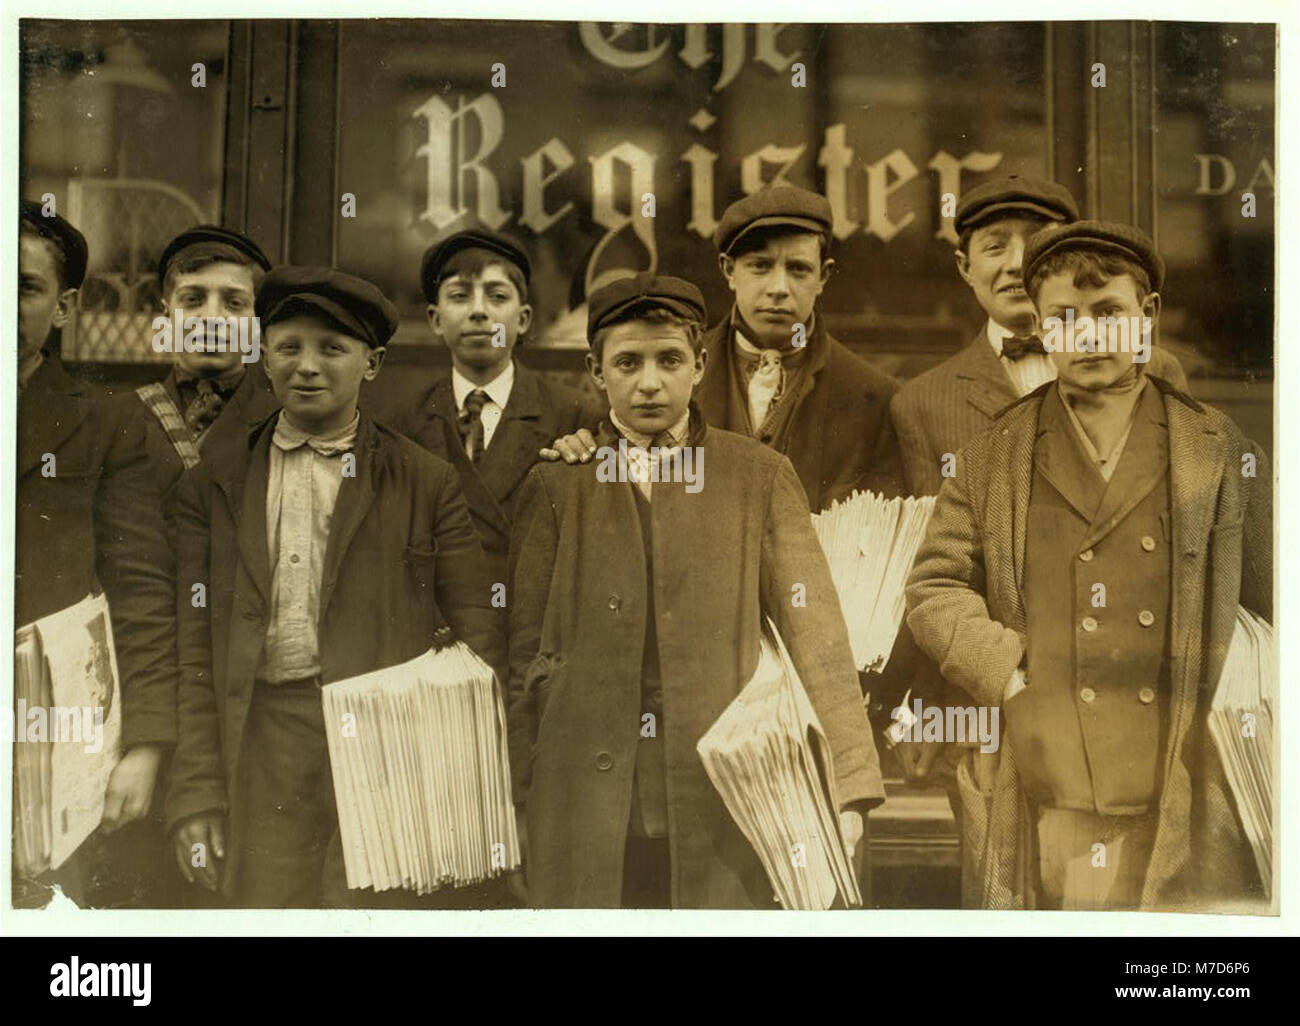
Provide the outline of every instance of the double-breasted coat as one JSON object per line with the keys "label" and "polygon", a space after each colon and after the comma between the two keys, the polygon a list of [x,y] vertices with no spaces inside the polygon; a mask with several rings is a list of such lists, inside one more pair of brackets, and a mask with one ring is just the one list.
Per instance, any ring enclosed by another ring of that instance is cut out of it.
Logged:
{"label": "double-breasted coat", "polygon": [[[655,623],[662,688],[672,899],[673,907],[772,907],[772,889],[754,851],[735,825],[704,771],[695,744],[749,680],[756,666],[764,614],[774,618],[830,742],[841,805],[868,807],[883,799],[881,777],[840,607],[799,480],[787,459],[750,438],[703,426],[696,415],[691,443],[704,452],[702,487],[689,493],[683,483],[655,482],[650,503]],[[511,548],[515,597],[511,605],[510,738],[515,800],[525,804],[529,847],[528,882],[532,902],[543,907],[611,907],[619,905],[641,721],[641,676],[648,600],[645,549],[632,483],[599,480],[600,456],[588,465],[541,464],[529,474]],[[597,444],[618,446],[606,426]]]}
{"label": "double-breasted coat", "polygon": [[[1235,908],[1259,896],[1261,889],[1205,719],[1233,632],[1238,604],[1272,619],[1272,492],[1268,459],[1226,416],[1153,377],[1167,416],[1171,535],[1169,725],[1161,754],[1156,836],[1140,903],[1145,909]],[[984,705],[999,705],[1008,679],[1024,657],[1026,640],[1024,586],[1027,519],[1040,408],[1052,383],[1028,395],[957,456],[956,475],[945,480],[907,587],[908,622],[920,647],[940,664],[944,676]],[[972,903],[995,908],[1033,907],[1036,899],[1031,817],[1010,745],[993,754],[966,753],[961,770],[965,856],[971,859]]]}
{"label": "double-breasted coat", "polygon": [[[795,403],[782,450],[795,469],[814,513],[859,490],[870,490],[890,496],[901,493],[902,473],[898,444],[889,415],[889,403],[898,383],[851,352],[825,330],[824,317],[819,311],[807,340],[808,354],[797,395],[780,400]],[[734,320],[730,315],[705,334],[703,344],[709,355],[702,381],[695,391],[695,399],[707,423],[741,434],[749,434],[747,420],[730,402],[736,370],[734,366]]]}
{"label": "double-breasted coat", "polygon": [[487,554],[493,582],[505,582],[511,525],[527,470],[539,461],[539,450],[582,427],[595,430],[602,413],[598,403],[516,361],[514,383],[507,403],[489,444],[476,464],[469,462],[458,429],[458,417],[450,374],[443,374],[430,384],[421,381],[414,389],[399,388],[387,397],[378,416],[385,423],[453,465],[459,475],[472,520]]}
{"label": "double-breasted coat", "polygon": [[[344,476],[333,515],[324,563],[318,632],[322,684],[408,661],[428,649],[443,624],[502,675],[506,663],[499,616],[492,606],[486,564],[452,466],[363,414],[356,433],[355,476]],[[203,810],[225,810],[237,831],[241,742],[268,623],[271,584],[265,511],[270,443],[275,416],[248,433],[222,435],[197,467],[186,472],[177,488],[179,732],[166,808],[169,826]],[[237,843],[229,844],[224,880],[228,889],[237,875]],[[206,586],[206,606],[193,603],[194,585]]]}
{"label": "double-breasted coat", "polygon": [[[914,495],[937,495],[943,482],[942,463],[945,454],[954,454],[992,424],[1000,412],[1019,398],[999,358],[993,351],[983,326],[970,343],[947,359],[900,386],[890,401],[892,422],[897,435],[907,492]],[[1158,346],[1153,348],[1148,373],[1186,391],[1186,378],[1176,358]]]}

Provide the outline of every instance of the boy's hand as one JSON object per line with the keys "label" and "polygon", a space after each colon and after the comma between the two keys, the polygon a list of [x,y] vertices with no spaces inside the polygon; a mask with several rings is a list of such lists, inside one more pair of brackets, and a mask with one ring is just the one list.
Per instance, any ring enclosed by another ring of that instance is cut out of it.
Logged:
{"label": "boy's hand", "polygon": [[944,741],[903,741],[896,745],[894,750],[901,765],[906,779],[910,782],[922,781],[927,778],[934,763],[944,746]]}
{"label": "boy's hand", "polygon": [[145,744],[133,747],[125,754],[112,771],[105,793],[105,806],[100,825],[105,832],[111,832],[146,815],[151,807],[158,771],[162,761],[162,749],[156,745]]}
{"label": "boy's hand", "polygon": [[196,879],[210,891],[216,891],[220,885],[220,871],[216,863],[224,858],[224,813],[218,810],[205,810],[183,821],[176,829],[174,840],[174,849],[178,865],[187,881],[193,884]]}
{"label": "boy's hand", "polygon": [[540,449],[541,458],[550,461],[556,461],[562,458],[567,464],[587,463],[596,451],[595,437],[585,428],[579,428],[576,433],[566,435],[554,441],[552,447]]}
{"label": "boy's hand", "polygon": [[862,838],[864,830],[864,826],[861,813],[855,810],[847,810],[840,813],[840,821],[848,857],[852,859],[856,849]]}

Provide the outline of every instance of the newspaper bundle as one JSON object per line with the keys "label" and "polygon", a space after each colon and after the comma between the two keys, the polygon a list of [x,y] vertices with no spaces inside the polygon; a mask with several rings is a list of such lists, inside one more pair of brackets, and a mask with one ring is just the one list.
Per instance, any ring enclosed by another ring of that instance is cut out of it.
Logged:
{"label": "newspaper bundle", "polygon": [[107,599],[100,593],[15,631],[14,720],[14,864],[20,874],[32,876],[60,867],[101,823],[108,780],[120,756],[121,723],[119,678]]}
{"label": "newspaper bundle", "polygon": [[1236,624],[1209,714],[1209,725],[1247,838],[1250,843],[1267,896],[1272,895],[1274,788],[1273,784],[1274,720],[1278,695],[1278,667],[1274,628],[1264,620],[1239,605]]}
{"label": "newspaper bundle", "polygon": [[934,507],[933,496],[886,499],[874,493],[859,491],[813,516],[814,527],[827,558],[848,629],[855,662],[859,670],[881,672],[886,665],[905,611],[905,584]]}
{"label": "newspaper bundle", "polygon": [[494,672],[462,642],[424,654],[404,664],[330,684],[321,690],[348,887],[383,891],[402,887],[424,895],[441,887],[477,883],[520,866],[520,851],[510,787],[504,708]]}
{"label": "newspaper bundle", "polygon": [[839,895],[849,907],[861,906],[861,896],[842,833],[830,749],[823,730],[778,634],[771,622],[760,643],[759,662],[750,681],[697,743],[697,750],[711,780],[737,824],[758,854],[782,908],[805,910],[827,910]]}

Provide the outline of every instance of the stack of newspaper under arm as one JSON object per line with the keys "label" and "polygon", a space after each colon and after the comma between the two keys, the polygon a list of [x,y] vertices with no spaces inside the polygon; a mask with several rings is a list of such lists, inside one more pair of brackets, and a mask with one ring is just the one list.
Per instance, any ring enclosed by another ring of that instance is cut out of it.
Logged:
{"label": "stack of newspaper under arm", "polygon": [[842,833],[830,749],[816,715],[774,626],[770,622],[760,644],[759,664],[749,682],[697,744],[697,750],[711,780],[736,823],[758,854],[782,908],[823,911],[840,895],[849,908],[861,905],[861,897]]}
{"label": "stack of newspaper under arm", "polygon": [[441,887],[477,883],[520,866],[520,851],[510,787],[504,706],[493,670],[461,642],[392,667],[322,687],[324,715],[348,887],[383,891],[402,887],[424,895]]}
{"label": "stack of newspaper under arm", "polygon": [[1272,895],[1274,789],[1273,764],[1275,749],[1274,717],[1278,694],[1278,668],[1274,627],[1243,607],[1238,607],[1236,625],[1208,717],[1210,726],[1238,812],[1268,896]]}
{"label": "stack of newspaper under arm", "polygon": [[886,499],[872,492],[857,492],[813,517],[814,526],[828,561],[848,629],[855,662],[859,670],[881,672],[887,663],[905,611],[905,584],[934,506],[933,496]]}
{"label": "stack of newspaper under arm", "polygon": [[102,594],[89,596],[75,605],[18,629],[15,636],[14,717],[14,854],[16,871],[31,878],[62,865],[100,824],[109,777],[120,756],[121,723],[119,682],[108,603]]}

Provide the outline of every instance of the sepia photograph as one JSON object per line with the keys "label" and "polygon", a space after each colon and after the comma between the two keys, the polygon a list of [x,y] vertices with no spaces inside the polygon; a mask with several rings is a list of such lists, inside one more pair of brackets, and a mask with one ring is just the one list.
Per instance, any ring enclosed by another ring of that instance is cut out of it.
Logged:
{"label": "sepia photograph", "polygon": [[[309,17],[15,15],[8,222],[18,271],[16,350],[4,371],[14,632],[8,920],[20,930],[52,914],[81,934],[135,909],[170,913],[179,933],[205,935],[232,910],[266,910],[265,935],[305,910],[399,912],[417,933],[453,910],[477,933],[555,910],[768,911],[750,928],[802,911],[840,932],[943,909],[954,933],[978,913],[1137,913],[1128,933],[1162,932],[1176,913],[1275,923],[1296,885],[1284,738],[1275,565],[1279,290],[1280,45],[1282,17],[1207,22],[1177,15],[1116,19],[914,20],[906,6],[798,23],[664,20],[582,21],[560,4],[527,17],[381,17],[333,6]],[[50,993],[77,996],[77,966]]]}

